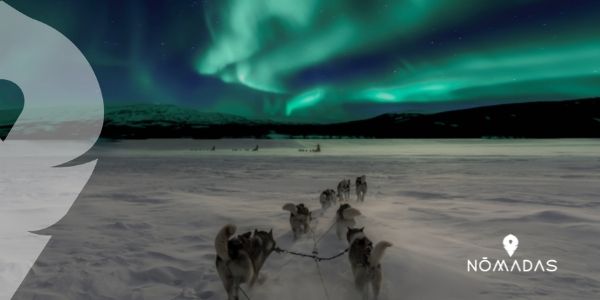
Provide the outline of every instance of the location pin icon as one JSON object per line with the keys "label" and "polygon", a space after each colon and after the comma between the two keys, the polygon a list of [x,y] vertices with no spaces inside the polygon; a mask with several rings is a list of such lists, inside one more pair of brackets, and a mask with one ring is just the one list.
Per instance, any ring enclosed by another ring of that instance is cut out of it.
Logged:
{"label": "location pin icon", "polygon": [[511,257],[512,257],[515,251],[517,250],[519,241],[517,237],[512,234],[508,234],[510,235],[505,236],[503,240],[504,249],[506,250],[510,258]]}

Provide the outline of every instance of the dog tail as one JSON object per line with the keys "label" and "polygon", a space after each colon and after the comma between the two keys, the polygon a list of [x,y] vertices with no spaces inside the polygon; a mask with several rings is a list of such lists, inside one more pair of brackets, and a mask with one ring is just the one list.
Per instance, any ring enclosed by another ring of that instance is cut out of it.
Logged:
{"label": "dog tail", "polygon": [[227,224],[220,230],[215,239],[215,247],[217,255],[221,258],[226,261],[230,259],[228,249],[228,242],[231,237],[235,234],[236,230],[236,226],[232,224]]}
{"label": "dog tail", "polygon": [[343,210],[342,213],[343,218],[347,220],[351,220],[355,218],[356,217],[361,215],[361,213],[358,209],[350,207]]}
{"label": "dog tail", "polygon": [[369,258],[369,263],[371,266],[375,266],[379,264],[384,255],[387,248],[392,246],[393,245],[389,242],[385,241],[380,241],[375,245],[370,257]]}
{"label": "dog tail", "polygon": [[297,212],[297,208],[295,204],[291,203],[287,203],[281,208],[284,210],[288,211],[293,214],[296,214]]}

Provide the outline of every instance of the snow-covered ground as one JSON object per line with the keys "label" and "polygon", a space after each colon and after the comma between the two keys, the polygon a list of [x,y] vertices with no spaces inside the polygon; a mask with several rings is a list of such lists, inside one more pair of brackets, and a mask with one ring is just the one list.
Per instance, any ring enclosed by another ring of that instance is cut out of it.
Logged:
{"label": "snow-covered ground", "polygon": [[[285,202],[302,202],[319,211],[318,196],[323,189],[336,187],[338,180],[366,174],[370,188],[365,203],[356,205],[364,214],[359,220],[372,240],[387,240],[393,243],[383,260],[384,285],[381,299],[599,299],[600,288],[600,140],[341,140],[337,141],[291,140],[272,141],[240,140],[199,141],[181,140],[102,142],[90,156],[99,158],[95,173],[69,213],[61,222],[42,232],[53,237],[13,299],[133,299],[227,299],[214,267],[213,237],[225,223],[238,224],[238,231],[272,228],[281,247],[300,252],[311,252],[313,243],[309,236],[292,243],[287,213],[280,208]],[[251,299],[326,299],[314,261],[274,253],[263,268],[264,282],[248,292]],[[467,273],[467,259],[509,259],[500,242],[510,232],[521,240],[515,259],[558,259],[558,271],[551,273]],[[347,255],[336,260],[322,262],[320,268],[331,299],[360,299],[354,290]],[[348,246],[331,231],[323,239],[318,250],[325,256],[334,254]],[[316,234],[320,235],[332,224],[334,211],[330,208],[315,220]],[[321,143],[323,153],[298,152],[299,148],[312,148],[316,143]],[[258,152],[244,151],[257,144],[261,147]],[[204,151],[215,145],[216,151]]]}

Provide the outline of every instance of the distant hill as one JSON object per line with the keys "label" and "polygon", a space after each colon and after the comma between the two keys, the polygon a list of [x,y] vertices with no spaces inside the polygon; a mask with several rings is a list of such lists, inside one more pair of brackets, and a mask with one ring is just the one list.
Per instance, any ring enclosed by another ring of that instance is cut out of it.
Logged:
{"label": "distant hill", "polygon": [[123,139],[162,138],[203,138],[211,128],[225,126],[232,126],[253,127],[262,123],[259,121],[251,120],[238,116],[229,114],[219,113],[202,112],[194,109],[179,107],[174,105],[163,105],[142,104],[134,105],[109,107],[105,109],[105,117],[102,137]]}
{"label": "distant hill", "polygon": [[192,109],[184,108],[173,105],[161,105],[142,104],[138,105],[134,105],[111,107],[105,108],[105,124],[113,126],[146,126],[150,125],[163,126],[183,125],[198,126],[205,126],[223,124],[249,124],[256,123],[245,118],[230,114],[202,112]]}
{"label": "distant hill", "polygon": [[539,102],[498,105],[423,115],[385,114],[371,119],[332,125],[329,130],[340,133],[346,133],[353,132],[357,135],[381,138],[504,138],[553,138],[600,137],[600,98],[590,99],[554,102]]}
{"label": "distant hill", "polygon": [[367,138],[595,138],[600,137],[600,98],[552,102],[538,102],[498,105],[431,114],[385,114],[369,119],[333,124],[293,124],[263,121],[259,122],[227,114],[206,113],[172,106],[154,106],[150,105],[115,108],[107,110],[103,136],[109,138],[238,138],[246,137],[261,138],[337,138],[344,137]]}
{"label": "distant hill", "polygon": [[[403,138],[600,138],[600,98],[552,102],[537,102],[489,106],[430,114],[385,114],[368,119],[332,124],[298,124],[249,119],[230,114],[201,112],[197,110],[170,105],[154,105],[146,104],[111,107],[105,108],[105,121],[101,137],[112,139],[181,138],[213,139],[218,138]],[[11,126],[2,122],[0,126],[0,137],[5,136]]]}

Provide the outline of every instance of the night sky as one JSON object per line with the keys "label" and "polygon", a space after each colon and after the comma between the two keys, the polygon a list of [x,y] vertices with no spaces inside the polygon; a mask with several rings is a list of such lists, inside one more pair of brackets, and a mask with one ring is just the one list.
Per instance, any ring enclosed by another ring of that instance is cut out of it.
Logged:
{"label": "night sky", "polygon": [[503,1],[459,0],[369,0],[239,0],[191,1],[101,0],[16,0],[6,2],[20,11],[57,29],[73,41],[90,61],[102,87],[105,101],[108,105],[138,103],[167,103],[257,118],[297,121],[328,122],[369,117],[386,112],[429,112],[493,104],[545,100],[559,100],[600,96],[600,1],[535,0]]}

